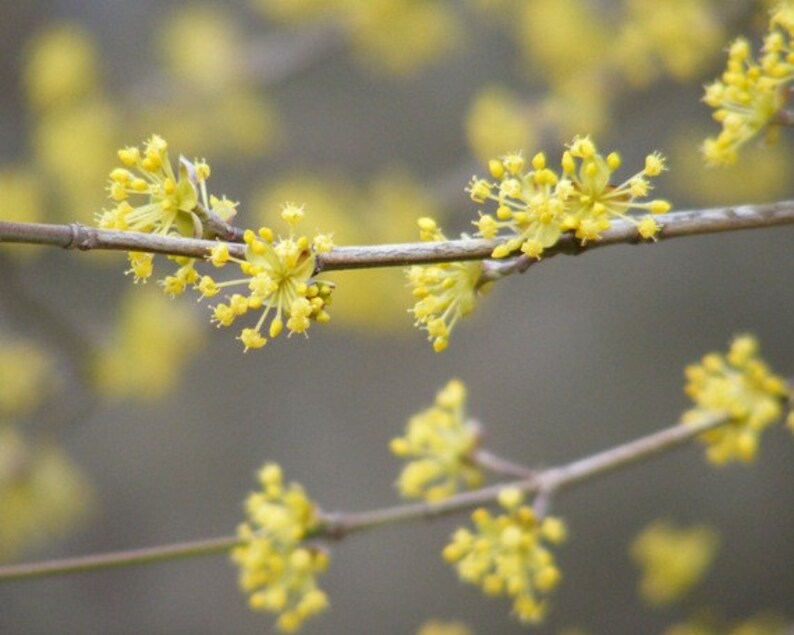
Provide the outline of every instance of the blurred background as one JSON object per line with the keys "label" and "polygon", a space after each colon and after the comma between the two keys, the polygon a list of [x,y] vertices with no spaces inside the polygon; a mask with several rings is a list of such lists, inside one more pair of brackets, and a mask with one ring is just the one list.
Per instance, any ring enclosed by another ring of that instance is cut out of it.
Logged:
{"label": "blurred background", "polygon": [[[123,254],[0,246],[0,560],[18,562],[149,546],[234,533],[258,466],[274,459],[327,510],[359,511],[399,502],[393,485],[401,466],[387,445],[452,376],[469,387],[469,411],[484,425],[489,449],[533,466],[550,467],[671,425],[685,408],[682,368],[746,330],[758,335],[765,358],[780,375],[794,376],[791,230],[781,228],[684,239],[640,248],[614,247],[576,258],[558,257],[500,283],[455,331],[448,350],[436,355],[407,312],[412,300],[400,270],[338,273],[331,323],[304,337],[281,338],[245,355],[231,330],[211,328],[207,306],[187,297],[171,301],[153,283],[132,286]],[[284,200],[306,205],[307,223],[334,233],[338,245],[415,241],[417,216],[434,215],[450,236],[469,231],[478,208],[463,191],[472,174],[484,174],[487,160],[511,150],[545,151],[554,162],[575,134],[592,134],[603,151],[620,150],[628,177],[654,149],[669,156],[669,168],[654,191],[680,209],[791,198],[792,145],[785,129],[774,147],[750,146],[731,169],[706,170],[697,147],[718,129],[701,100],[703,84],[720,75],[729,41],[743,33],[759,43],[769,3],[750,1],[556,0],[253,0],[246,2],[40,0],[36,3],[0,1],[0,213],[5,220],[90,223],[109,203],[104,189],[118,149],[160,133],[176,155],[206,158],[212,167],[210,190],[240,202],[237,225],[255,227],[276,217]],[[331,569],[320,581],[332,601],[331,611],[305,625],[305,633],[413,633],[429,618],[464,621],[475,633],[660,632],[705,610],[734,621],[768,610],[791,620],[794,579],[792,435],[780,427],[766,434],[756,464],[713,469],[694,446],[585,485],[554,500],[553,512],[567,519],[571,539],[557,552],[564,579],[545,625],[527,630],[510,617],[510,604],[463,585],[439,554],[449,535],[466,517],[387,528],[334,544]],[[0,633],[260,633],[272,630],[271,616],[250,612],[227,557],[217,557],[0,585]],[[721,548],[710,575],[687,599],[663,609],[647,608],[637,593],[639,573],[628,554],[630,542],[647,523],[661,516],[685,526],[706,522],[720,531]]]}

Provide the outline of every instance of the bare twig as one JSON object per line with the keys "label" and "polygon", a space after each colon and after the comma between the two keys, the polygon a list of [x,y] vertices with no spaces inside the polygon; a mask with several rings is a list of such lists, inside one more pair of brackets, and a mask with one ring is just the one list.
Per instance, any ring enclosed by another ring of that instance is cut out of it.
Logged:
{"label": "bare twig", "polygon": [[[518,487],[527,493],[549,493],[578,484],[681,446],[700,434],[727,422],[726,416],[715,416],[710,419],[691,425],[678,424],[639,439],[556,468],[551,468],[508,483],[503,483],[456,495],[437,503],[416,503],[356,513],[323,514],[323,521],[309,538],[342,539],[352,534],[386,525],[447,516],[482,505],[493,503],[506,485]],[[0,582],[92,571],[224,553],[240,543],[235,535],[198,541],[34,563],[0,566]]]}
{"label": "bare twig", "polygon": [[[94,249],[139,251],[204,258],[217,243],[213,241],[180,237],[97,229],[78,224],[56,225],[0,221],[0,243],[22,243],[58,246],[68,249],[90,250]],[[479,239],[339,247],[317,255],[316,272],[383,267],[397,267],[406,265],[488,259],[493,249],[500,241]],[[663,226],[658,241],[687,236],[794,224],[794,200],[775,203],[676,212],[657,217]],[[610,229],[603,233],[601,240],[582,246],[571,234],[565,234],[558,243],[544,252],[544,259],[560,254],[575,255],[608,245],[641,243],[634,223],[616,220]],[[525,270],[534,260],[519,257],[491,263],[486,270],[487,281]],[[238,258],[245,257],[242,244],[230,243],[230,252]]]}

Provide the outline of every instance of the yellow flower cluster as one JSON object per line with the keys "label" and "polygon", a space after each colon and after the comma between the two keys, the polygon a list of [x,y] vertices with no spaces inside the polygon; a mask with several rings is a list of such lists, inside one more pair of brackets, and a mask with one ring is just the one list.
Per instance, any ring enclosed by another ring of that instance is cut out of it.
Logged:
{"label": "yellow flower cluster", "polygon": [[265,226],[256,234],[248,229],[243,236],[246,244],[245,261],[231,256],[226,243],[220,243],[212,252],[210,262],[217,267],[222,267],[230,261],[238,264],[245,278],[219,282],[207,275],[201,278],[197,286],[203,297],[212,297],[226,287],[245,286],[247,294],[235,293],[224,303],[217,304],[213,310],[213,320],[219,326],[230,326],[239,317],[251,310],[262,310],[255,327],[243,329],[239,338],[247,350],[264,347],[268,340],[261,332],[265,323],[270,317],[268,332],[270,338],[275,338],[283,331],[284,325],[291,333],[305,333],[313,322],[328,323],[330,316],[325,309],[331,302],[332,284],[312,278],[315,265],[315,253],[331,250],[331,237],[319,234],[312,241],[306,236],[295,236],[294,227],[304,216],[303,208],[288,203],[280,214],[290,227],[290,236],[276,240],[273,231]]}
{"label": "yellow flower cluster", "polygon": [[478,426],[467,418],[465,409],[466,391],[464,384],[458,380],[451,380],[437,395],[433,406],[413,416],[408,422],[404,436],[392,439],[390,447],[393,453],[399,457],[409,459],[397,482],[397,487],[404,497],[421,497],[428,501],[438,501],[455,494],[462,485],[469,488],[480,486],[483,477],[481,469],[472,461],[472,455],[479,443],[480,433]]}
{"label": "yellow flower cluster", "polygon": [[667,521],[659,520],[650,524],[636,537],[631,546],[630,553],[632,558],[641,569],[642,575],[640,586],[641,595],[650,604],[656,606],[666,605],[678,600],[692,589],[705,576],[715,557],[719,546],[719,538],[715,531],[708,526],[700,525],[687,528],[679,528]]}
{"label": "yellow flower cluster", "polygon": [[[144,145],[143,151],[136,147],[126,147],[118,152],[118,156],[124,166],[110,172],[109,197],[117,203],[115,207],[100,214],[98,220],[100,228],[158,234],[174,234],[192,237],[205,237],[202,219],[211,213],[226,221],[234,216],[236,203],[207,195],[206,182],[210,175],[209,165],[204,162],[192,163],[181,157],[178,177],[170,162],[167,143],[161,136],[153,135]],[[166,291],[172,295],[178,295],[197,280],[192,259],[172,258],[180,267],[177,272],[163,281]],[[131,272],[137,281],[151,277],[153,254],[130,251]],[[145,200],[136,207],[129,202],[139,197]]]}
{"label": "yellow flower cluster", "polygon": [[704,102],[715,110],[712,117],[723,126],[718,136],[705,139],[702,150],[707,163],[716,165],[736,163],[739,148],[757,134],[766,131],[768,140],[773,140],[777,133],[776,123],[786,103],[786,87],[794,78],[794,51],[791,46],[794,35],[794,9],[790,3],[783,2],[772,12],[768,32],[764,39],[760,59],[756,60],[753,56],[750,43],[744,38],[737,39],[730,47],[727,66],[720,79],[708,85],[705,91]]}
{"label": "yellow flower cluster", "polygon": [[249,603],[252,609],[278,614],[277,627],[284,632],[296,632],[306,619],[325,610],[328,605],[327,595],[317,586],[316,576],[326,570],[329,562],[327,553],[313,546],[307,546],[302,543],[318,524],[317,510],[300,485],[293,483],[285,486],[281,469],[277,464],[269,463],[262,467],[258,475],[262,490],[250,494],[245,504],[248,520],[238,527],[239,545],[232,550],[231,558],[240,568],[240,586],[249,595]]}
{"label": "yellow flower cluster", "polygon": [[535,154],[528,167],[521,153],[511,153],[489,163],[492,180],[473,178],[467,190],[475,202],[494,201],[497,206],[495,215],[481,214],[475,225],[483,238],[497,238],[504,230],[511,235],[493,250],[493,258],[503,258],[519,250],[529,257],[540,258],[544,250],[554,245],[565,231],[572,231],[582,243],[599,239],[602,232],[608,229],[613,218],[620,218],[635,223],[642,238],[653,238],[660,228],[653,216],[645,216],[639,221],[627,214],[633,209],[643,209],[657,215],[669,211],[671,205],[664,200],[637,201],[647,196],[652,187],[648,178],[658,176],[665,168],[664,158],[658,153],[647,155],[643,169],[619,185],[611,184],[611,175],[621,166],[621,157],[614,152],[602,157],[589,137],[577,137],[563,154],[560,175],[548,167],[544,153]]}
{"label": "yellow flower cluster", "polygon": [[544,618],[548,608],[544,595],[556,587],[562,577],[555,564],[554,556],[544,543],[559,544],[566,536],[565,526],[560,519],[551,517],[538,519],[531,508],[523,504],[523,493],[516,488],[508,487],[500,492],[499,503],[507,512],[496,517],[482,507],[472,514],[475,530],[459,528],[443,552],[444,560],[457,565],[459,575],[462,580],[482,587],[485,594],[492,596],[506,595],[513,598],[513,610],[521,622],[538,622]]}
{"label": "yellow flower cluster", "polygon": [[[472,312],[475,307],[478,293],[487,293],[488,287],[478,285],[483,268],[481,260],[461,262],[443,263],[427,266],[415,265],[405,270],[413,294],[418,300],[411,311],[416,319],[415,325],[426,330],[435,351],[439,352],[447,348],[452,330],[459,320]],[[434,220],[428,217],[422,217],[418,221],[422,241],[442,241],[446,239]]]}
{"label": "yellow flower cluster", "polygon": [[735,460],[749,462],[756,456],[760,434],[768,426],[782,416],[788,395],[787,385],[782,378],[773,374],[759,356],[757,340],[748,334],[734,339],[727,354],[711,353],[705,356],[700,363],[689,366],[685,372],[687,380],[685,391],[697,405],[682,415],[684,423],[697,423],[716,414],[727,414],[731,419],[728,424],[704,433],[700,438],[707,446],[706,454],[709,461],[719,465]]}

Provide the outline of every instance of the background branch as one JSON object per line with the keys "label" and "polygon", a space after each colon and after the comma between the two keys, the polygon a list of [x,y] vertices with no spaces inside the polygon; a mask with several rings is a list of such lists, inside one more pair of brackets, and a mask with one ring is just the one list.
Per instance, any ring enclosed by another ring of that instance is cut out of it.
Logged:
{"label": "background branch", "polygon": [[[527,493],[552,493],[679,447],[704,432],[728,422],[728,416],[716,415],[710,419],[689,425],[677,424],[650,435],[559,467],[547,469],[528,477],[459,494],[435,503],[415,503],[355,513],[324,513],[322,522],[308,538],[313,539],[323,538],[339,540],[351,534],[387,525],[446,516],[495,501],[502,489],[509,485],[518,487]],[[235,535],[198,541],[34,563],[0,566],[0,582],[92,571],[224,553],[240,542]]]}

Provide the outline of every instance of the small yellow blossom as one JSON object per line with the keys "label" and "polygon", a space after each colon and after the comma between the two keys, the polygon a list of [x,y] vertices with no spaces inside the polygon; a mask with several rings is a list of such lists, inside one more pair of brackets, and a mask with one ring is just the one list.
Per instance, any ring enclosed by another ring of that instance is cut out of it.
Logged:
{"label": "small yellow blossom", "polygon": [[276,625],[283,632],[295,632],[305,620],[325,610],[328,605],[327,595],[318,587],[316,577],[327,569],[329,558],[325,551],[304,542],[319,523],[316,506],[306,495],[302,487],[296,483],[284,484],[281,468],[277,464],[269,463],[260,468],[258,479],[262,490],[250,494],[245,503],[248,521],[238,527],[239,545],[232,550],[231,558],[240,569],[240,586],[249,596],[249,604],[252,609],[278,614]]}
{"label": "small yellow blossom", "polygon": [[458,528],[443,552],[444,559],[457,566],[459,575],[462,580],[482,587],[485,594],[491,596],[507,595],[513,599],[513,611],[521,622],[538,623],[545,617],[548,607],[544,596],[559,584],[561,577],[552,553],[545,544],[558,544],[566,538],[565,526],[560,519],[550,517],[540,520],[530,507],[524,504],[521,492],[514,488],[505,488],[499,498],[499,503],[507,512],[495,517],[483,507],[471,514],[475,529]]}
{"label": "small yellow blossom", "polygon": [[[98,216],[99,227],[106,229],[192,237],[206,237],[202,220],[210,213],[226,222],[234,216],[236,203],[208,195],[206,183],[210,173],[209,165],[202,161],[194,164],[181,157],[178,176],[170,162],[167,143],[161,136],[153,135],[145,144],[142,150],[136,147],[125,147],[117,153],[122,166],[110,172],[109,197],[117,203],[115,207]],[[164,289],[171,296],[179,295],[199,277],[189,259],[168,257],[181,267],[176,272],[160,281]],[[148,279],[152,273],[153,255],[131,251],[128,255],[131,267],[128,273],[133,273],[136,282]],[[142,198],[141,205],[133,205],[130,201],[137,202]]]}
{"label": "small yellow blossom", "polygon": [[[434,351],[439,352],[447,348],[452,330],[460,319],[471,313],[475,307],[478,294],[487,293],[488,286],[478,286],[483,269],[482,261],[443,263],[425,266],[417,265],[408,268],[405,272],[417,302],[411,311],[415,318],[415,325],[427,331],[429,341],[433,341]],[[445,237],[432,218],[424,217],[419,219],[420,236],[423,241],[444,241]]]}
{"label": "small yellow blossom", "polygon": [[470,488],[480,486],[483,477],[481,469],[473,462],[472,455],[476,451],[480,437],[479,427],[467,418],[465,409],[466,389],[460,380],[451,380],[437,395],[433,406],[413,416],[407,424],[404,436],[395,438],[391,441],[391,449],[394,454],[409,461],[403,470],[396,485],[404,497],[421,497],[428,501],[437,501],[449,497],[458,491],[461,485]]}
{"label": "small yellow blossom", "polygon": [[689,366],[685,372],[687,380],[685,391],[695,403],[695,407],[684,413],[682,421],[687,424],[695,424],[716,414],[726,414],[731,418],[727,424],[706,432],[699,437],[707,447],[706,454],[709,461],[718,465],[733,461],[751,462],[756,456],[761,431],[783,416],[785,403],[788,397],[788,390],[785,381],[771,371],[759,356],[757,339],[749,335],[743,335],[734,339],[727,354],[711,353],[705,356],[700,363]]}
{"label": "small yellow blossom", "polygon": [[767,140],[771,141],[775,139],[780,116],[786,104],[787,86],[794,78],[794,55],[792,49],[794,26],[789,18],[792,9],[786,3],[782,3],[772,12],[768,32],[765,37],[760,57],[756,59],[753,55],[750,43],[744,38],[736,39],[729,49],[727,66],[721,77],[706,87],[703,101],[714,110],[713,118],[723,126],[718,136],[706,139],[702,148],[706,162],[713,165],[736,163],[739,148],[752,138],[765,131]]}
{"label": "small yellow blossom", "polygon": [[[622,164],[617,152],[602,157],[589,137],[576,137],[562,157],[561,175],[549,168],[544,153],[537,153],[529,162],[519,153],[511,153],[489,163],[489,170],[494,180],[473,178],[467,190],[475,202],[493,201],[497,206],[495,214],[481,214],[475,224],[479,235],[485,238],[505,237],[493,252],[493,258],[502,258],[520,251],[531,258],[540,258],[546,249],[556,244],[565,231],[573,231],[582,243],[600,238],[601,233],[609,228],[613,218],[620,218],[635,223],[642,238],[653,238],[660,228],[653,220],[638,221],[628,212],[643,209],[655,214],[665,213],[671,208],[668,202],[660,200],[638,202],[652,189],[648,178],[658,176],[665,168],[664,158],[658,153],[647,155],[643,169],[619,185],[611,184],[611,176]],[[508,236],[500,236],[500,232],[508,232]]]}
{"label": "small yellow blossom", "polygon": [[[251,229],[244,233],[246,248],[244,260],[232,257],[227,248],[220,245],[214,248],[208,260],[218,268],[231,261],[237,264],[245,278],[218,282],[210,276],[202,276],[195,287],[206,297],[214,296],[223,289],[241,286],[247,289],[247,294],[236,293],[227,298],[228,302],[215,305],[212,319],[219,326],[230,326],[237,318],[246,314],[249,310],[261,312],[255,326],[243,329],[239,338],[246,350],[262,348],[269,339],[261,332],[267,321],[269,338],[277,337],[285,326],[291,333],[306,333],[312,322],[326,323],[331,319],[325,308],[330,304],[333,287],[330,283],[314,279],[315,253],[312,241],[306,236],[294,234],[294,226],[302,218],[303,209],[288,204],[283,211],[284,220],[290,225],[290,236],[276,240],[271,229],[263,226],[256,235]],[[322,246],[328,246],[328,237],[321,236],[318,242]]]}
{"label": "small yellow blossom", "polygon": [[680,529],[668,521],[659,520],[650,524],[636,537],[631,546],[631,557],[641,569],[642,575],[640,590],[642,597],[650,604],[656,606],[666,605],[676,601],[689,592],[705,576],[715,557],[719,546],[719,538],[715,531],[707,526],[701,525]]}

